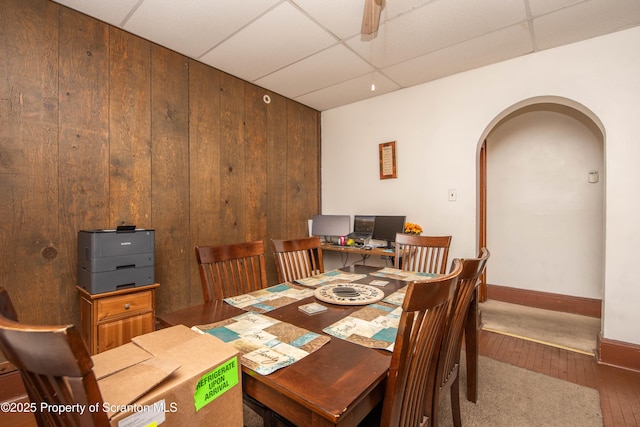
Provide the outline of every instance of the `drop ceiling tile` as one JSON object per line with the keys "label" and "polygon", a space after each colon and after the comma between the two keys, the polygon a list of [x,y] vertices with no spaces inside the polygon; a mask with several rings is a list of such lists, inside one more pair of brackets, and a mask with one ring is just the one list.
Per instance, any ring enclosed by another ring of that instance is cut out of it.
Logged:
{"label": "drop ceiling tile", "polygon": [[550,14],[534,19],[533,26],[538,49],[543,50],[591,38],[640,25],[640,0],[592,0],[571,6]]}
{"label": "drop ceiling tile", "polygon": [[[400,88],[398,85],[380,73],[376,72],[363,76],[306,94],[295,99],[297,101],[321,111],[373,97],[394,91]],[[375,83],[376,91],[371,91],[371,83]]]}
{"label": "drop ceiling tile", "polygon": [[381,17],[381,21],[387,19],[392,19],[402,14],[408,13],[429,3],[432,3],[439,0],[388,0],[382,12]]}
{"label": "drop ceiling tile", "polygon": [[355,51],[378,67],[384,67],[398,63],[508,26],[526,19],[526,10],[522,1],[487,0],[459,1],[436,1],[381,25],[377,38],[370,42],[362,42],[359,37],[350,38],[347,42]]}
{"label": "drop ceiling tile", "polygon": [[402,86],[407,87],[423,83],[454,74],[516,57],[532,52],[533,48],[529,30],[526,24],[522,23],[446,48],[382,70],[383,73]]}
{"label": "drop ceiling tile", "polygon": [[294,0],[312,19],[335,35],[340,38],[350,37],[360,33],[364,0],[352,0],[348,1],[344,0]]}
{"label": "drop ceiling tile", "polygon": [[108,1],[92,0],[54,0],[55,2],[81,12],[115,26],[119,26],[138,2],[140,0],[112,0]]}
{"label": "drop ceiling tile", "polygon": [[204,53],[272,7],[279,0],[251,0],[251,7],[247,7],[240,1],[229,2],[225,1],[195,0],[184,1],[166,0],[144,0],[139,7],[124,25],[124,29],[188,56],[197,59]]}
{"label": "drop ceiling tile", "polygon": [[371,67],[359,57],[342,45],[336,45],[258,80],[254,83],[291,98],[295,98],[307,93],[363,75],[371,71]]}
{"label": "drop ceiling tile", "polygon": [[549,13],[563,8],[569,6],[574,5],[580,2],[584,2],[586,0],[529,0],[529,5],[532,16],[534,17]]}
{"label": "drop ceiling tile", "polygon": [[234,35],[200,58],[205,63],[246,80],[251,81],[266,75],[337,43],[335,38],[318,26],[300,11],[288,3],[283,3],[267,14],[261,17]]}

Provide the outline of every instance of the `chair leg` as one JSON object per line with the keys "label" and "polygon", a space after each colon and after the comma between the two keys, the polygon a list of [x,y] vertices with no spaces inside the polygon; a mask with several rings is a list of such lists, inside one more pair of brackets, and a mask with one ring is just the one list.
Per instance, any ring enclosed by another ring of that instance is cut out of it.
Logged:
{"label": "chair leg", "polygon": [[477,288],[473,295],[473,298],[470,304],[469,309],[465,323],[464,332],[467,372],[467,398],[470,402],[477,403],[478,385],[478,342],[480,330],[479,329],[479,311],[477,293]]}
{"label": "chair leg", "polygon": [[453,423],[454,427],[461,427],[461,412],[459,390],[459,377],[457,374],[456,377],[451,385],[450,390],[451,405],[452,411]]}

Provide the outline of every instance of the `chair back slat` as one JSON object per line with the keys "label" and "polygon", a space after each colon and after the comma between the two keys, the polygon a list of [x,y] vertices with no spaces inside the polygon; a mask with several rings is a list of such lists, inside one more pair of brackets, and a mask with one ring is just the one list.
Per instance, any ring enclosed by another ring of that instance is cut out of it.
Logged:
{"label": "chair back slat", "polygon": [[425,405],[433,395],[431,391],[435,384],[435,370],[437,358],[437,351],[440,347],[450,305],[461,268],[460,264],[456,261],[450,274],[427,280],[409,283],[403,305],[387,381],[381,419],[381,426],[417,426],[429,421],[425,417]]}
{"label": "chair back slat", "polygon": [[398,233],[396,236],[396,241],[394,267],[409,271],[429,273],[444,274],[447,266],[449,249],[451,241],[451,236],[427,236],[413,235]]}
{"label": "chair back slat", "polygon": [[316,236],[289,240],[272,240],[272,244],[279,282],[289,282],[319,274],[324,272],[324,267],[320,237]]}
{"label": "chair back slat", "polygon": [[203,296],[205,302],[222,299],[261,289],[267,286],[264,245],[263,241],[254,241],[235,244],[214,246],[197,246],[195,250],[200,273]]}

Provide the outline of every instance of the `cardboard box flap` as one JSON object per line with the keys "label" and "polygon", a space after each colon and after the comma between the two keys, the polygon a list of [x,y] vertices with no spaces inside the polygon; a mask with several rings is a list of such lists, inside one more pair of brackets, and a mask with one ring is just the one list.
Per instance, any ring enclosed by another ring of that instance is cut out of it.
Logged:
{"label": "cardboard box flap", "polygon": [[150,359],[154,356],[135,344],[128,343],[123,345],[102,353],[97,354],[92,356],[92,360],[94,364],[93,370],[94,374],[98,380],[144,361]]}
{"label": "cardboard box flap", "polygon": [[107,376],[98,382],[103,401],[108,407],[107,413],[110,418],[127,405],[134,403],[137,399],[159,384],[180,368],[180,364],[172,360],[155,357],[129,367]]}
{"label": "cardboard box flap", "polygon": [[177,325],[168,328],[157,330],[149,334],[140,335],[133,338],[132,342],[144,349],[150,353],[156,355],[168,349],[181,345],[186,341],[198,335],[198,333],[183,325]]}
{"label": "cardboard box flap", "polygon": [[[191,377],[199,373],[205,372],[211,365],[211,357],[213,356],[219,360],[227,360],[234,356],[238,355],[237,349],[213,336],[209,334],[200,334],[196,333],[192,338],[185,341],[179,346],[167,349],[167,350],[157,354],[157,357],[172,360],[180,360],[182,366],[174,376],[177,381]],[[160,385],[159,389],[163,388]]]}

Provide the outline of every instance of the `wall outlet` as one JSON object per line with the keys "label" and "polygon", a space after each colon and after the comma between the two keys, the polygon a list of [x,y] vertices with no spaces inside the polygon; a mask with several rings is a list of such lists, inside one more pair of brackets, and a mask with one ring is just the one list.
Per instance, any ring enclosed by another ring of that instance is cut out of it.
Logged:
{"label": "wall outlet", "polygon": [[449,189],[448,192],[448,200],[451,201],[456,201],[457,199],[457,193],[456,189]]}

